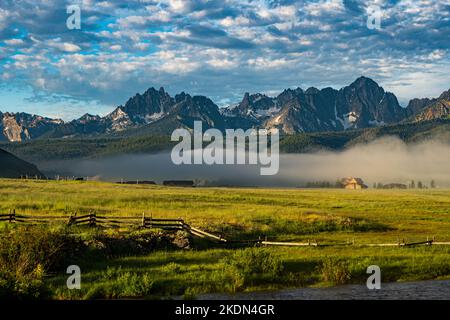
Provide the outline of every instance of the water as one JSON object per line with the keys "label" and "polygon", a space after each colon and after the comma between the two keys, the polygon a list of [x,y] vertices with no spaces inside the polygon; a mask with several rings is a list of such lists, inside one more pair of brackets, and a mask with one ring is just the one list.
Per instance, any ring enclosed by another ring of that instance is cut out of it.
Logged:
{"label": "water", "polygon": [[352,300],[356,299],[369,300],[450,300],[450,280],[434,280],[430,281],[406,282],[387,283],[382,284],[380,290],[370,290],[364,285],[348,285],[326,288],[307,288],[289,289],[277,291],[265,292],[240,293],[232,295],[226,294],[210,294],[200,295],[198,299],[226,300],[231,299],[240,300],[244,300],[248,299],[253,300]]}

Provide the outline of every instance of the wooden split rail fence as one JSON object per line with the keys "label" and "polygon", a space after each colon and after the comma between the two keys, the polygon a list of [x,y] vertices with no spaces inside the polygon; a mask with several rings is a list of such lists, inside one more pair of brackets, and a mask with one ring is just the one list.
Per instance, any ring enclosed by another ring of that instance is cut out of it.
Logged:
{"label": "wooden split rail fence", "polygon": [[[13,209],[7,214],[0,214],[0,222],[38,224],[49,223],[53,222],[66,223],[69,225],[81,225],[111,227],[124,227],[153,228],[167,230],[183,230],[197,237],[214,241],[219,243],[256,245],[267,246],[290,246],[292,247],[319,246],[317,242],[313,241],[303,242],[280,242],[270,241],[260,238],[256,240],[227,240],[222,235],[218,236],[187,224],[183,219],[166,219],[146,217],[144,213],[141,217],[137,216],[103,216],[91,213],[92,214],[64,216],[62,215],[57,216],[23,215],[17,215]],[[429,245],[450,245],[450,242],[440,242],[427,239],[426,241],[405,243],[407,242],[368,244],[358,244],[359,246],[382,247]],[[355,243],[345,243],[341,244],[319,244],[322,246],[350,245],[355,245]]]}
{"label": "wooden split rail fence", "polygon": [[128,216],[103,216],[95,214],[75,215],[68,216],[66,215],[17,215],[13,209],[9,214],[0,214],[0,222],[21,223],[27,223],[31,224],[61,222],[66,223],[69,225],[83,225],[96,226],[96,225],[109,227],[134,226],[144,228],[177,229],[180,230],[186,228],[187,224],[181,219],[155,219],[151,217]]}

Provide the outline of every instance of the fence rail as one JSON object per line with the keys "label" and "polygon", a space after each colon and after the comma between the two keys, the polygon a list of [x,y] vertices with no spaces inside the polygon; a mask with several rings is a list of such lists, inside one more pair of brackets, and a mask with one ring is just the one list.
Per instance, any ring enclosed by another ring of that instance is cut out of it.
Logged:
{"label": "fence rail", "polygon": [[0,222],[3,221],[14,222],[16,221],[16,217],[15,210],[9,210],[11,211],[7,214],[0,214]]}
{"label": "fence rail", "polygon": [[68,216],[64,215],[19,215],[15,213],[15,210],[11,210],[8,214],[0,214],[0,222],[35,224],[46,224],[54,222],[64,222],[69,225],[80,225],[110,227],[128,227],[133,226],[138,228],[149,229],[153,228],[167,230],[183,230],[196,237],[213,241],[224,244],[239,244],[269,246],[281,246],[298,247],[337,246],[348,245],[372,247],[407,247],[423,245],[429,246],[434,245],[450,245],[450,242],[435,241],[435,237],[431,240],[412,242],[399,241],[395,243],[361,243],[349,242],[337,244],[318,243],[317,241],[299,242],[284,242],[270,241],[261,238],[257,239],[243,240],[226,239],[221,235],[216,235],[192,226],[188,224],[182,219],[169,219],[148,217],[144,214],[141,216],[113,216],[97,215],[93,213],[81,215],[72,215]]}

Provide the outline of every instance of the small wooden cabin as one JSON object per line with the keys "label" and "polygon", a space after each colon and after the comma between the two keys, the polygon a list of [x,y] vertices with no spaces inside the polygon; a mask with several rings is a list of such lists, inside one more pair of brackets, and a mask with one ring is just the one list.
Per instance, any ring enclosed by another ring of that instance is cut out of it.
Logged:
{"label": "small wooden cabin", "polygon": [[343,188],[348,189],[356,190],[359,189],[365,189],[368,187],[366,186],[361,178],[347,177],[348,178],[343,178],[341,181]]}

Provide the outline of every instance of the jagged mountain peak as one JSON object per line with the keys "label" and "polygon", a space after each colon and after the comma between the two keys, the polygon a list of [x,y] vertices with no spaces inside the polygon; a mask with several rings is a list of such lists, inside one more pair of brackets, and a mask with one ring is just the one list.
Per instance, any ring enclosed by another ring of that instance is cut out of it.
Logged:
{"label": "jagged mountain peak", "polygon": [[136,93],[135,96],[139,96],[154,95],[165,95],[166,93],[165,88],[162,86],[158,89],[152,86],[153,87],[149,87],[145,92],[141,94],[142,93]]}
{"label": "jagged mountain peak", "polygon": [[53,129],[58,126],[65,124],[61,119],[54,119],[22,112],[13,113],[13,112],[0,113],[0,141],[5,140],[19,142],[36,138]]}
{"label": "jagged mountain peak", "polygon": [[305,92],[305,94],[311,95],[320,93],[320,90],[318,88],[314,87],[312,87],[308,88]]}
{"label": "jagged mountain peak", "polygon": [[127,101],[124,106],[120,106],[121,110],[130,118],[133,123],[137,125],[142,124],[146,124],[158,119],[170,111],[175,103],[175,100],[162,87],[158,90],[153,87],[151,87],[142,94],[138,93]]}
{"label": "jagged mountain peak", "polygon": [[109,114],[103,117],[87,113],[78,119],[65,123],[61,120],[56,120],[24,113],[0,113],[0,140],[20,141],[42,137],[51,138],[101,134],[145,127],[157,126],[161,132],[167,132],[181,125],[188,128],[197,120],[204,121],[205,127],[228,128],[249,128],[254,127],[279,128],[286,133],[328,131],[337,131],[356,128],[364,128],[405,121],[410,118],[414,121],[419,121],[444,117],[448,117],[450,106],[450,90],[445,91],[438,99],[412,99],[407,108],[401,108],[395,95],[386,91],[372,79],[363,76],[358,78],[349,85],[338,90],[329,87],[321,89],[312,86],[304,91],[301,87],[285,89],[278,96],[272,97],[262,93],[253,93],[245,92],[241,101],[226,108],[220,108],[208,97],[198,95],[192,96],[185,92],[180,92],[173,97],[162,87],[158,89],[152,87],[129,98],[124,105],[119,105]]}
{"label": "jagged mountain peak", "polygon": [[78,120],[85,121],[99,120],[101,117],[98,115],[94,115],[89,113],[85,113],[85,114],[81,116]]}
{"label": "jagged mountain peak", "polygon": [[298,87],[294,89],[290,88],[288,88],[282,91],[283,92],[279,95],[288,94],[296,94],[303,93],[303,89],[300,87]]}
{"label": "jagged mountain peak", "polygon": [[438,99],[441,100],[445,100],[450,101],[450,89],[447,89],[449,90],[443,92],[439,97]]}
{"label": "jagged mountain peak", "polygon": [[251,94],[246,92],[243,98],[240,103],[228,107],[221,111],[224,115],[246,119],[247,123],[246,127],[253,122],[259,122],[265,120],[273,114],[279,111],[277,104],[276,99],[261,93],[255,93]]}
{"label": "jagged mountain peak", "polygon": [[368,77],[363,76],[359,76],[354,82],[349,85],[349,87],[356,87],[369,86],[380,87],[377,82],[372,79]]}

